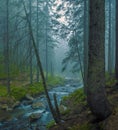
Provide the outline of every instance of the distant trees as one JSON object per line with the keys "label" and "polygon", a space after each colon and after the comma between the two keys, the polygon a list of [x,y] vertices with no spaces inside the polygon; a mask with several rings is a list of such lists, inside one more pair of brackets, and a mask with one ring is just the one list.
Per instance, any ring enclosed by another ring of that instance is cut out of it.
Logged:
{"label": "distant trees", "polygon": [[[32,50],[32,43],[29,33],[26,18],[23,11],[22,0],[16,0],[18,1],[12,0],[4,0],[0,1],[0,14],[1,18],[0,23],[0,27],[2,28],[2,32],[0,35],[0,56],[4,58],[5,65],[3,65],[3,61],[1,61],[2,63],[0,66],[0,78],[4,77],[5,79],[9,79],[7,83],[7,89],[10,84],[10,78],[11,79],[16,75],[23,73],[27,73],[30,81],[28,82],[32,83],[35,81],[39,81],[40,74],[37,65],[36,58],[33,51]],[[39,53],[40,50],[41,60],[45,73],[48,77],[48,73],[46,71],[50,72],[53,70],[52,67],[55,61],[54,60],[54,49],[56,42],[56,40],[54,40],[52,27],[55,24],[51,22],[50,14],[51,10],[51,2],[53,1],[44,0],[46,1],[34,0],[28,0],[30,1],[25,1],[27,10],[28,10],[28,17],[30,20],[32,25],[34,36],[35,40],[36,38],[36,42],[37,48]],[[47,13],[46,10],[46,2],[48,2],[47,7]],[[47,34],[46,36],[46,32],[47,30]],[[48,50],[47,52],[45,51]]]}
{"label": "distant trees", "polygon": [[110,115],[111,111],[110,112],[110,107],[106,97],[105,84],[105,54],[104,56],[105,50],[104,46],[105,44],[105,14],[104,10],[105,6],[105,1],[103,0],[90,0],[89,7],[90,22],[89,29],[89,40],[88,45],[89,51],[88,64],[88,68],[87,87],[87,100],[90,108],[93,113],[99,120],[103,120],[104,119],[108,116]]}

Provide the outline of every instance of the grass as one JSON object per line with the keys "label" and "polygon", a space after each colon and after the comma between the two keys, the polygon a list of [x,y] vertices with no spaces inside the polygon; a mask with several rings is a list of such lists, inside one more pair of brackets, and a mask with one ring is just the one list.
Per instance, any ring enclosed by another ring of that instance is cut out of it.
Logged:
{"label": "grass", "polygon": [[48,127],[48,129],[54,126],[55,125],[55,121],[53,120],[49,122],[46,126],[47,129]]}

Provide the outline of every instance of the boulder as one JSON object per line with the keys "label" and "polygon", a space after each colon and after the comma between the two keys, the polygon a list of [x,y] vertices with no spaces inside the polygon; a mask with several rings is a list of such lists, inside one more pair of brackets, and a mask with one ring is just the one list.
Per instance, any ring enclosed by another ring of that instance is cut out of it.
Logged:
{"label": "boulder", "polygon": [[32,122],[37,120],[41,117],[41,113],[32,113],[29,117],[29,121]]}

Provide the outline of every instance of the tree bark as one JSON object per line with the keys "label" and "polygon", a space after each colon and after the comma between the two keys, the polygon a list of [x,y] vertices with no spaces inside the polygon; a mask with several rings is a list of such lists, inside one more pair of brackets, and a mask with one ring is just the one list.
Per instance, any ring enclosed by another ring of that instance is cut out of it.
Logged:
{"label": "tree bark", "polygon": [[112,49],[113,45],[112,47],[111,33],[111,26],[112,28],[111,23],[112,25],[111,20],[111,0],[109,0],[109,35],[108,48],[108,71],[111,76],[112,72],[112,60],[113,62],[112,58],[113,60],[112,55],[112,51],[113,47]]}
{"label": "tree bark", "polygon": [[88,65],[88,22],[87,24],[88,20],[88,0],[84,0],[84,38],[83,36],[84,40],[84,62],[83,60],[84,64],[84,91],[86,94],[86,88],[87,84],[85,83],[87,83],[87,79]]}
{"label": "tree bark", "polygon": [[[38,54],[39,52],[39,36],[38,38],[39,34],[39,6],[38,8],[39,4],[39,1],[37,0],[37,27],[36,34],[37,46]],[[37,82],[39,82],[39,72],[40,74],[39,70],[38,63],[37,66]]]}
{"label": "tree bark", "polygon": [[117,12],[118,14],[118,1],[116,0],[116,48],[115,53],[116,51],[116,56],[115,69],[115,76],[118,82],[118,17]]}
{"label": "tree bark", "polygon": [[102,120],[109,116],[111,113],[110,106],[108,101],[106,97],[105,84],[105,46],[104,48],[105,42],[105,0],[90,0],[89,7],[90,22],[89,25],[89,32],[88,53],[89,54],[88,61],[88,67],[87,86],[87,98],[88,104],[93,114],[100,120]]}
{"label": "tree bark", "polygon": [[9,53],[9,0],[7,0],[6,3],[6,53],[5,51],[6,55],[5,53],[6,57],[5,56],[6,60],[6,64],[5,62],[6,65],[7,77],[7,91],[9,96],[11,90],[10,89],[10,66]]}
{"label": "tree bark", "polygon": [[[33,82],[33,60],[32,62],[33,58],[33,53],[32,49],[31,36],[29,34],[29,40],[30,54],[30,84],[34,83]],[[31,17],[32,13],[32,9],[31,4],[32,4],[31,0],[29,0],[29,14],[30,12],[29,17],[30,24],[32,24],[32,20]]]}

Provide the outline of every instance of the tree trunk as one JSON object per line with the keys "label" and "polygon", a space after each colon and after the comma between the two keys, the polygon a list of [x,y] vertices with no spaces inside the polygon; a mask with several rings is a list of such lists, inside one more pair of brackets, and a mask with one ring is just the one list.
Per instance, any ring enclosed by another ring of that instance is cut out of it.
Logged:
{"label": "tree trunk", "polygon": [[115,76],[118,82],[118,14],[117,16],[118,10],[118,1],[116,0],[116,56],[115,69]]}
{"label": "tree trunk", "polygon": [[[45,26],[45,46],[46,52],[45,50],[46,55],[45,53],[46,57],[45,58],[46,60],[46,82],[48,79],[48,31],[47,33],[48,29],[47,31],[48,25],[48,21],[47,23],[48,17],[46,14],[46,19],[45,23],[46,21]],[[47,15],[48,13],[48,3],[46,1],[46,8],[45,11]]]}
{"label": "tree trunk", "polygon": [[[33,54],[32,49],[31,36],[29,34],[29,40],[30,54],[30,84],[34,83],[33,82],[33,64],[32,57],[33,56],[32,52]],[[31,0],[29,2],[29,11],[30,13],[29,18],[30,24],[32,24],[32,20],[31,17],[32,13]]]}
{"label": "tree trunk", "polygon": [[109,0],[109,35],[108,48],[108,71],[111,76],[112,73],[112,47],[111,34],[111,0]]}
{"label": "tree trunk", "polygon": [[88,50],[89,55],[88,64],[87,89],[87,98],[88,104],[93,114],[100,120],[102,120],[109,116],[111,113],[110,106],[106,97],[105,84],[105,46],[104,48],[105,40],[105,0],[90,0],[89,7],[90,22],[89,29],[89,35]]}
{"label": "tree trunk", "polygon": [[28,18],[27,11],[25,5],[23,0],[23,2],[24,10],[26,15],[26,19],[28,23],[29,32],[30,34],[33,46],[33,47],[37,61],[38,66],[40,71],[41,76],[44,89],[48,104],[53,117],[56,123],[60,123],[60,121],[57,117],[57,113],[56,113],[55,109],[54,109],[52,104],[48,93],[47,86],[44,74],[43,69],[40,58],[36,45],[36,44],[33,33],[31,24]]}
{"label": "tree trunk", "polygon": [[7,91],[9,95],[11,90],[10,89],[10,69],[9,56],[9,0],[7,0],[6,3],[6,49],[5,54],[6,52],[5,56],[6,54],[5,60],[6,58],[5,62],[6,61],[5,65],[6,64],[7,80]]}
{"label": "tree trunk", "polygon": [[84,90],[86,94],[86,88],[87,84],[85,83],[87,83],[87,79],[88,65],[88,22],[87,24],[88,20],[88,12],[87,14],[88,10],[87,11],[88,7],[88,0],[84,0],[84,38],[83,36],[84,40],[84,62],[83,60],[84,64]]}
{"label": "tree trunk", "polygon": [[[39,6],[38,8],[39,4],[39,1],[37,0],[37,29],[36,33],[37,45],[37,49],[39,53],[39,37],[38,39],[39,33],[38,34],[39,29],[39,8],[38,10]],[[39,82],[39,68],[37,63],[37,82]]]}

